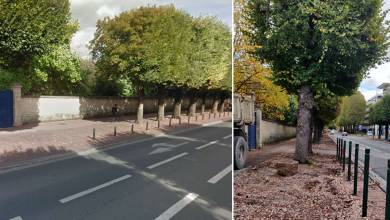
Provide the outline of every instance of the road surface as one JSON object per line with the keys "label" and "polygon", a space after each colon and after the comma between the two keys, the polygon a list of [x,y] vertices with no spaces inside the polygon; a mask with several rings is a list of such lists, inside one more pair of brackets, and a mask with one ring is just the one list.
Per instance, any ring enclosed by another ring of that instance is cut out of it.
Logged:
{"label": "road surface", "polygon": [[203,219],[231,219],[232,195],[232,174],[231,121],[180,132],[175,134],[146,139],[142,142],[130,143],[126,146],[109,149],[104,151],[92,150],[88,153],[69,159],[7,173],[0,174],[0,219],[24,220],[99,219]]}
{"label": "road surface", "polygon": [[366,136],[337,136],[343,138],[347,141],[347,148],[346,155],[348,155],[348,151],[349,141],[352,140],[352,155],[354,155],[355,150],[355,144],[359,144],[359,160],[364,163],[364,149],[369,146],[370,150],[370,170],[386,181],[387,171],[387,160],[390,159],[390,142],[381,141],[373,140]]}

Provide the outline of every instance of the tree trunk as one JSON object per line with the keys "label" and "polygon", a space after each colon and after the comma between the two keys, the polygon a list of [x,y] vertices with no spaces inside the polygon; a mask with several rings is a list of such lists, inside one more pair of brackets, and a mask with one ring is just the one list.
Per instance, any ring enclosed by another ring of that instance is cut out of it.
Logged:
{"label": "tree trunk", "polygon": [[180,118],[181,114],[181,109],[182,99],[181,97],[176,99],[175,98],[174,110],[173,117],[176,118]]}
{"label": "tree trunk", "polygon": [[295,155],[295,159],[302,163],[307,163],[309,154],[309,146],[308,146],[310,139],[310,126],[314,101],[313,93],[309,86],[302,86],[299,92],[298,116],[297,129],[296,144]]}
{"label": "tree trunk", "polygon": [[159,87],[158,91],[159,95],[158,102],[158,113],[157,120],[164,120],[165,116],[166,97],[166,92],[164,88]]}
{"label": "tree trunk", "polygon": [[139,88],[138,93],[138,98],[139,100],[137,112],[137,118],[136,123],[142,123],[143,119],[144,107],[144,88],[142,87],[143,88]]}
{"label": "tree trunk", "polygon": [[385,129],[385,139],[388,140],[389,132],[388,133],[389,126],[390,125],[386,124]]}
{"label": "tree trunk", "polygon": [[213,103],[211,113],[217,113],[218,109],[218,99],[216,98],[215,97]]}
{"label": "tree trunk", "polygon": [[378,139],[382,138],[381,137],[381,132],[382,134],[381,130],[381,126],[379,123],[378,128]]}
{"label": "tree trunk", "polygon": [[191,95],[190,100],[188,111],[188,115],[190,116],[194,116],[196,115],[197,99],[194,95]]}
{"label": "tree trunk", "polygon": [[225,99],[221,99],[221,103],[219,105],[219,112],[223,113],[224,111],[225,103]]}
{"label": "tree trunk", "polygon": [[313,141],[312,141],[314,137],[313,136],[313,115],[311,111],[311,121],[309,126],[310,128],[310,136],[308,140],[308,153],[309,155],[313,154],[312,145]]}
{"label": "tree trunk", "polygon": [[205,97],[202,101],[201,110],[201,115],[203,115],[205,111],[206,102]]}

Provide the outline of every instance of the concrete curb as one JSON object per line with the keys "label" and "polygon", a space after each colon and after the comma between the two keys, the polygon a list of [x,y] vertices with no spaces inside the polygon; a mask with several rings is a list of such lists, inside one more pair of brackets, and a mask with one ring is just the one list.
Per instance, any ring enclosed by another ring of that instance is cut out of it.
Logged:
{"label": "concrete curb", "polygon": [[168,132],[164,133],[160,133],[151,137],[143,138],[129,142],[124,141],[106,145],[101,147],[98,147],[83,151],[77,152],[73,152],[67,153],[29,160],[7,166],[0,167],[0,175],[12,172],[26,169],[44,165],[74,158],[79,157],[82,155],[89,155],[95,153],[98,151],[102,151],[104,152],[118,148],[148,141],[152,140],[156,138],[162,137],[165,135],[173,135],[195,130],[214,125],[222,123],[231,121],[231,118],[226,120],[221,120],[213,122],[202,124],[202,126],[183,129],[176,131]]}

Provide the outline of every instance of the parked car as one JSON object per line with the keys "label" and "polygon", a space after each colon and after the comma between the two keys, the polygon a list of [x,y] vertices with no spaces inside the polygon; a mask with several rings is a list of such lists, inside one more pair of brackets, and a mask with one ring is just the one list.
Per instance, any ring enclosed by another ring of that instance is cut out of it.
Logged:
{"label": "parked car", "polygon": [[367,130],[367,135],[370,136],[374,135],[373,134],[373,133],[370,129],[368,132]]}
{"label": "parked car", "polygon": [[348,133],[346,132],[342,132],[342,136],[348,136]]}

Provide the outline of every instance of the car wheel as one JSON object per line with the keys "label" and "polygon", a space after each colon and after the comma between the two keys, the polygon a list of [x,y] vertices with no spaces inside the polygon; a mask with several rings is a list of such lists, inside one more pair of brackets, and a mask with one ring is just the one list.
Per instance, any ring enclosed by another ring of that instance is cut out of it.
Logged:
{"label": "car wheel", "polygon": [[234,165],[235,169],[241,169],[245,167],[245,163],[247,158],[248,152],[248,145],[244,138],[241,136],[238,136],[234,137]]}

